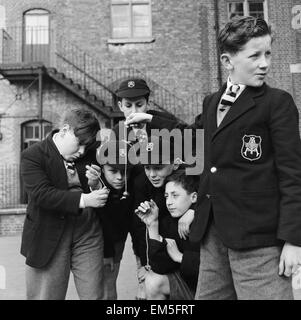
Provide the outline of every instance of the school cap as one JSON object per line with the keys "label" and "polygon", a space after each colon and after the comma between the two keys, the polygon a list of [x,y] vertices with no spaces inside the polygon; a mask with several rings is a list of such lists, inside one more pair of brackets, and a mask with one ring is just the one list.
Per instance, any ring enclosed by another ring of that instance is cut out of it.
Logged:
{"label": "school cap", "polygon": [[161,136],[151,136],[140,144],[140,163],[143,165],[172,164],[176,158],[181,158],[179,153],[181,150],[178,151],[173,139],[167,139]]}
{"label": "school cap", "polygon": [[128,79],[120,83],[119,87],[116,91],[115,93],[117,97],[124,98],[132,98],[137,97],[144,96],[150,93],[150,90],[148,86],[145,81],[145,80],[138,78],[131,78],[133,79]]}
{"label": "school cap", "polygon": [[118,170],[122,171],[126,168],[130,168],[134,165],[138,163],[137,157],[137,153],[135,147],[130,143],[126,141],[122,140],[110,140],[105,142],[97,149],[96,156],[98,162],[101,166],[106,164]]}

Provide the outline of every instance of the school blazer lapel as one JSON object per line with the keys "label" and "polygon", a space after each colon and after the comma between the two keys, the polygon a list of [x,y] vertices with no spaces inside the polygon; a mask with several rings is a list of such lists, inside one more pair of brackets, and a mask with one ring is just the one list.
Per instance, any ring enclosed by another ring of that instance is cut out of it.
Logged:
{"label": "school blazer lapel", "polygon": [[[247,87],[237,99],[229,111],[225,116],[225,117],[218,128],[214,131],[212,136],[212,140],[221,132],[228,126],[235,121],[242,115],[252,108],[256,106],[254,99],[255,98],[263,94],[263,93],[265,89],[265,83],[264,85],[258,88],[251,87]],[[215,112],[215,119],[216,117],[216,110]],[[215,122],[216,124],[216,119]]]}
{"label": "school blazer lapel", "polygon": [[217,127],[217,115],[216,117],[217,107],[218,105],[222,95],[226,88],[226,82],[219,91],[213,95],[211,100],[208,106],[208,132],[210,132],[212,134],[216,131]]}
{"label": "school blazer lapel", "polygon": [[54,144],[52,140],[52,134],[47,137],[46,144],[47,155],[46,160],[53,173],[55,173],[57,180],[58,184],[64,189],[68,189],[68,180],[66,171],[65,166],[63,160]]}

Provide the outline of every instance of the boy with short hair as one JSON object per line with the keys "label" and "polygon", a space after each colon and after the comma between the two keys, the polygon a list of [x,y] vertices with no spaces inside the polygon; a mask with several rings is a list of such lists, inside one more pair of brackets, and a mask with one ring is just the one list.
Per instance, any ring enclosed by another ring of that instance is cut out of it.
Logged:
{"label": "boy with short hair", "polygon": [[22,237],[21,254],[26,257],[26,286],[28,299],[56,300],[65,299],[71,269],[74,275],[75,284],[80,299],[101,299],[102,293],[103,244],[102,231],[99,219],[88,207],[100,207],[104,205],[108,196],[107,190],[103,189],[90,192],[85,174],[85,166],[92,163],[96,163],[95,152],[96,135],[99,129],[99,123],[94,113],[83,109],[73,109],[67,111],[62,117],[59,131],[55,130],[44,140],[33,145],[21,153],[21,174],[29,199]]}
{"label": "boy with short hair", "polygon": [[145,282],[146,288],[147,298],[151,300],[162,300],[166,299],[175,300],[193,300],[198,278],[199,258],[199,244],[191,243],[188,238],[185,240],[179,237],[178,230],[178,221],[180,217],[188,211],[197,200],[197,192],[199,180],[197,176],[187,176],[184,170],[178,170],[166,178],[165,191],[165,196],[166,204],[169,214],[164,216],[159,223],[159,208],[153,200],[144,202],[139,206],[137,211],[140,218],[146,225],[148,230],[149,258],[151,269],[147,274]]}
{"label": "boy with short hair", "polygon": [[272,42],[271,29],[264,20],[251,17],[242,17],[228,23],[220,32],[218,40],[223,65],[229,73],[228,81],[218,92],[206,97],[204,101],[203,116],[205,135],[205,168],[200,180],[198,208],[198,213],[192,233],[193,239],[202,239],[200,270],[196,299],[292,299],[292,292],[290,276],[301,262],[301,215],[301,147],[298,122],[299,118],[298,111],[290,94],[282,90],[269,87],[264,81],[271,64]]}

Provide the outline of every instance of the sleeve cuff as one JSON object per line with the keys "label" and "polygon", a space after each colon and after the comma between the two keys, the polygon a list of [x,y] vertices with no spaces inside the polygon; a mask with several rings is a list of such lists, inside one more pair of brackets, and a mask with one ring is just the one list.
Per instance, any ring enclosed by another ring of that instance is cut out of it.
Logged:
{"label": "sleeve cuff", "polygon": [[79,208],[85,208],[86,206],[84,200],[84,194],[81,194],[80,203],[79,204]]}

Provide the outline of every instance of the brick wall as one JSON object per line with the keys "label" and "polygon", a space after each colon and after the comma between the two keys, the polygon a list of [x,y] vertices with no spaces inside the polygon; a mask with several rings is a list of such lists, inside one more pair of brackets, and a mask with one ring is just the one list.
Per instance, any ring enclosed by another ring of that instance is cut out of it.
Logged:
{"label": "brick wall", "polygon": [[22,209],[0,210],[0,236],[5,236],[18,234],[22,232],[25,216],[25,208]]}

